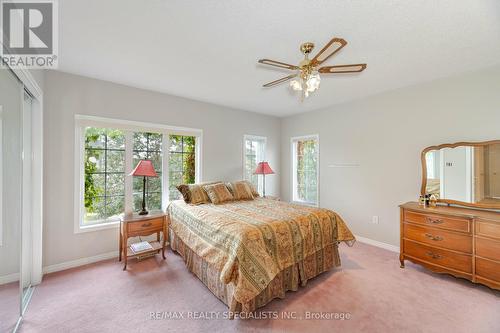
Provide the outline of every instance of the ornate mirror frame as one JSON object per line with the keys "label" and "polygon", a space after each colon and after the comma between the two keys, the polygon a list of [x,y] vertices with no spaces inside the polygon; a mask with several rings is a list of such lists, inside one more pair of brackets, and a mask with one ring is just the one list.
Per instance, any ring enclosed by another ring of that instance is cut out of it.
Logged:
{"label": "ornate mirror frame", "polygon": [[[426,195],[427,179],[426,159],[425,157],[427,152],[435,150],[439,150],[445,148],[455,148],[461,146],[467,146],[478,147],[485,146],[493,144],[500,144],[500,140],[490,140],[492,141],[474,142],[465,142],[449,143],[433,146],[428,147],[423,150],[421,154],[422,172],[422,177],[421,194]],[[441,199],[436,200],[440,203],[444,203],[450,205],[452,204],[455,205],[471,207],[487,209],[500,209],[500,204],[491,204],[471,203],[448,199]]]}

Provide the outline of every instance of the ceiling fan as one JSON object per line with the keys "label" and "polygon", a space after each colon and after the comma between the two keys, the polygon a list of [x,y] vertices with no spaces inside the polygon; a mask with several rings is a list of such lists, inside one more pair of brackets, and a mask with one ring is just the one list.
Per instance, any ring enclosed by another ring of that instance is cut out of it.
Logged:
{"label": "ceiling fan", "polygon": [[263,87],[272,87],[287,81],[293,79],[290,83],[290,87],[295,91],[302,91],[302,100],[308,97],[310,93],[316,91],[319,87],[321,79],[319,73],[324,74],[332,74],[355,73],[363,71],[367,66],[367,64],[356,64],[329,66],[318,67],[344,47],[347,43],[344,39],[335,37],[320,50],[318,54],[311,59],[308,58],[314,47],[314,43],[308,42],[304,43],[299,47],[305,58],[297,65],[293,65],[268,59],[259,59],[259,63],[286,69],[294,71],[294,73],[274,81],[264,84]]}

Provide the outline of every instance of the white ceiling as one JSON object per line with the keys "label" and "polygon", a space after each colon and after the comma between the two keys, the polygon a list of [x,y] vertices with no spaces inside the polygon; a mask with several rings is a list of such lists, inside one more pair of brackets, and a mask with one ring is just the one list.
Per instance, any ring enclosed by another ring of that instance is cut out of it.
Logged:
{"label": "white ceiling", "polygon": [[[63,0],[59,2],[60,32],[60,70],[68,72],[241,109],[279,116],[283,116],[317,109],[409,85],[493,65],[500,62],[500,0],[424,0],[412,1],[390,0],[303,0],[233,0],[105,0]],[[256,64],[258,59],[265,58],[296,64],[302,59],[298,45],[308,40],[317,44],[316,52],[334,36],[346,39],[349,45],[327,61],[327,65],[367,62],[368,68],[362,73],[323,77],[320,90],[303,103],[290,90],[287,84],[265,89],[262,84],[287,75],[287,70],[277,70]]]}

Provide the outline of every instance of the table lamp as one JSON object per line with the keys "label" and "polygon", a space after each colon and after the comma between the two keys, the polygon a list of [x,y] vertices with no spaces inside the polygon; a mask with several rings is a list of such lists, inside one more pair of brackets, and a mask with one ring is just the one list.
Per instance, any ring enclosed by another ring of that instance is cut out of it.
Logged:
{"label": "table lamp", "polygon": [[263,175],[263,197],[265,197],[265,175],[268,174],[274,174],[274,172],[269,165],[268,162],[262,162],[258,163],[257,167],[254,173],[255,174],[259,175],[259,174]]}
{"label": "table lamp", "polygon": [[146,209],[145,195],[146,191],[146,177],[157,177],[157,174],[153,166],[152,161],[148,160],[140,160],[136,167],[135,168],[130,175],[131,176],[142,176],[143,178],[143,192],[142,205],[142,209],[139,213],[139,215],[146,215],[149,213]]}

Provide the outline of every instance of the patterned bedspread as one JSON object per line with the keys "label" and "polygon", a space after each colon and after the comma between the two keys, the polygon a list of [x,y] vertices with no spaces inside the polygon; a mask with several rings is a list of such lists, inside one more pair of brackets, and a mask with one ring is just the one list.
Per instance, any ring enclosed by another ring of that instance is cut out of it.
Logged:
{"label": "patterned bedspread", "polygon": [[258,198],[250,201],[238,201],[217,205],[212,204],[190,205],[180,201],[173,201],[168,208],[170,219],[170,227],[191,250],[221,272],[220,279],[225,284],[234,283],[234,297],[238,302],[246,303],[260,293],[280,271],[303,260],[304,258],[333,243],[344,241],[350,244],[356,240],[341,218],[331,210],[302,206],[269,199]]}

